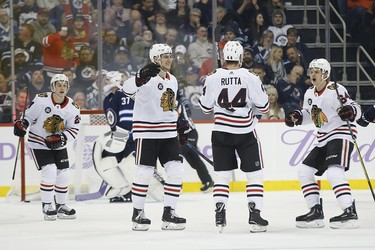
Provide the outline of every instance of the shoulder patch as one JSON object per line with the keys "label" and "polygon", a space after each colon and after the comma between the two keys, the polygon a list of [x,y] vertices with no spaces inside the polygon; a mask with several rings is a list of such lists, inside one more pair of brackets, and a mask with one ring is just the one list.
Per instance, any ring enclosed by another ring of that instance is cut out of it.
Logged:
{"label": "shoulder patch", "polygon": [[337,88],[336,84],[333,83],[328,86],[326,87],[331,90],[335,90]]}
{"label": "shoulder patch", "polygon": [[209,76],[217,72],[217,70],[215,68],[214,70],[207,74],[207,76]]}
{"label": "shoulder patch", "polygon": [[48,96],[47,93],[40,93],[36,95],[39,97],[47,97]]}
{"label": "shoulder patch", "polygon": [[76,102],[72,102],[73,106],[77,108],[78,109],[80,109],[77,103]]}

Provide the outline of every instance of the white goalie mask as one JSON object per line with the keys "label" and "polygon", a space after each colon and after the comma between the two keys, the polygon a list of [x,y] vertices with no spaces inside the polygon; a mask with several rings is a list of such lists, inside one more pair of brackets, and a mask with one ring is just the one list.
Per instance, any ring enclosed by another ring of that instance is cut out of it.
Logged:
{"label": "white goalie mask", "polygon": [[164,54],[172,54],[172,50],[171,47],[166,44],[154,44],[151,48],[149,54],[149,55],[151,62],[158,64],[159,64],[160,56]]}
{"label": "white goalie mask", "polygon": [[56,86],[56,82],[61,81],[66,82],[68,86],[68,90],[66,91],[68,91],[70,86],[69,84],[69,80],[67,76],[63,74],[55,74],[52,78],[50,82],[50,87],[52,92],[55,92],[56,91],[55,84]]}
{"label": "white goalie mask", "polygon": [[240,65],[242,64],[243,56],[243,51],[244,53],[243,46],[237,41],[228,41],[225,45],[223,49],[224,60],[227,61],[237,61],[241,64]]}
{"label": "white goalie mask", "polygon": [[318,58],[320,59],[315,59],[310,62],[309,66],[309,70],[313,68],[318,69],[320,69],[323,74],[326,73],[327,73],[326,78],[325,76],[324,80],[328,79],[330,75],[331,67],[329,63],[326,59],[322,58]]}

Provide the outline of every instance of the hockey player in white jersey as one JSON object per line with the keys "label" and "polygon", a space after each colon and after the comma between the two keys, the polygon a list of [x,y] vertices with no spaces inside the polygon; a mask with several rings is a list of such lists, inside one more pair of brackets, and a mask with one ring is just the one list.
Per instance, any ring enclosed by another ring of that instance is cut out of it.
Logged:
{"label": "hockey player in white jersey", "polygon": [[135,98],[135,102],[133,114],[133,123],[132,127],[133,137],[136,142],[136,172],[132,187],[133,214],[132,218],[133,224],[132,230],[147,231],[151,222],[145,215],[144,210],[145,200],[149,188],[149,184],[154,172],[158,159],[164,168],[167,175],[164,186],[164,211],[162,217],[162,230],[181,230],[185,228],[186,219],[176,216],[175,211],[182,186],[183,172],[181,150],[177,134],[177,121],[178,115],[176,109],[176,97],[178,85],[176,78],[169,73],[171,66],[173,57],[171,48],[165,44],[154,44],[151,48],[149,54],[151,63],[139,70],[136,76],[130,78],[123,84],[123,89],[126,94]]}
{"label": "hockey player in white jersey", "polygon": [[214,112],[214,118],[215,122],[211,137],[215,175],[213,193],[213,197],[216,209],[216,226],[220,227],[220,231],[226,224],[226,219],[225,215],[227,204],[229,197],[229,184],[234,170],[238,168],[236,152],[241,160],[240,169],[246,174],[248,181],[246,187],[249,215],[250,232],[263,232],[267,230],[268,221],[263,219],[260,215],[263,205],[263,163],[260,144],[255,129],[258,120],[254,113],[263,114],[267,113],[269,108],[268,97],[259,77],[248,70],[244,68],[240,68],[243,57],[243,47],[238,41],[230,41],[225,44],[223,51],[224,59],[227,64],[226,68],[221,68],[214,71],[213,74],[207,77],[199,103],[201,108],[204,113]]}
{"label": "hockey player in white jersey", "polygon": [[306,157],[303,162],[298,168],[298,176],[306,203],[310,211],[306,214],[296,217],[296,226],[300,228],[319,228],[324,227],[324,214],[322,206],[322,199],[320,199],[319,187],[315,179],[315,175],[320,176],[326,173],[327,178],[331,185],[339,205],[343,211],[343,213],[330,219],[330,228],[354,228],[358,227],[357,222],[358,218],[354,201],[352,197],[350,186],[345,176],[345,171],[349,170],[350,157],[353,149],[353,141],[349,126],[354,136],[357,136],[356,126],[354,122],[361,117],[361,109],[359,105],[351,99],[345,87],[329,80],[331,69],[329,62],[323,58],[312,60],[309,66],[309,72],[311,81],[314,85],[304,94],[304,102],[302,110],[296,110],[286,115],[285,120],[285,124],[291,127],[303,124],[313,124],[317,129],[317,138],[318,144]]}
{"label": "hockey player in white jersey", "polygon": [[[80,110],[77,104],[70,98],[66,96],[69,89],[69,79],[63,74],[57,74],[52,77],[50,84],[51,92],[37,94],[26,111],[22,120],[16,120],[14,124],[14,135],[22,137],[26,134],[27,127],[29,131],[27,142],[33,156],[37,169],[41,171],[41,179],[40,188],[42,204],[42,209],[45,220],[67,219],[76,219],[76,211],[66,205],[68,198],[69,159],[66,147],[67,141],[73,142],[76,138],[80,128]],[[54,197],[56,202],[56,208],[54,205]]]}

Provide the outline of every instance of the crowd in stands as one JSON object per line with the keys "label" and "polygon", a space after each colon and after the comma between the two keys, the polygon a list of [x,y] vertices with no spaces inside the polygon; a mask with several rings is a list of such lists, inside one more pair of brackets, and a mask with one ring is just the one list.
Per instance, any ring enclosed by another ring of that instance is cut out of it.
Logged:
{"label": "crowd in stands", "polygon": [[[275,105],[276,113],[300,107],[304,93],[310,84],[307,75],[307,66],[312,58],[307,47],[300,38],[297,29],[287,22],[287,12],[283,0],[218,0],[216,11],[216,30],[212,24],[212,0],[106,0],[102,2],[102,19],[99,23],[98,1],[94,0],[16,0],[13,5],[15,76],[12,76],[11,67],[10,7],[9,0],[0,2],[0,122],[11,122],[18,114],[10,114],[6,106],[12,103],[11,84],[15,82],[16,96],[20,95],[27,88],[29,101],[33,99],[36,93],[48,91],[50,78],[57,73],[65,73],[71,81],[69,96],[75,99],[82,109],[99,109],[98,96],[102,85],[97,79],[102,79],[98,70],[98,50],[103,51],[101,64],[104,71],[120,71],[128,77],[136,74],[138,70],[149,62],[148,51],[153,43],[167,43],[173,50],[175,59],[173,63],[172,72],[178,79],[181,87],[192,85],[203,85],[206,75],[213,70],[213,46],[232,40],[240,41],[245,48],[244,58],[242,66],[258,74],[266,87],[270,89],[270,98],[277,99],[280,107]],[[98,34],[101,29],[103,37],[102,47],[98,48]],[[266,116],[270,119],[285,117],[281,114]],[[368,31],[373,35],[374,21]],[[22,106],[16,99],[17,107]]]}

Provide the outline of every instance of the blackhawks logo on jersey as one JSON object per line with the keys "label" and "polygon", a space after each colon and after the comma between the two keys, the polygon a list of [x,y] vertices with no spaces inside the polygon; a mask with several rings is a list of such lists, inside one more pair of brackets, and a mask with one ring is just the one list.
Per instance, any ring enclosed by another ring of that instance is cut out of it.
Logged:
{"label": "blackhawks logo on jersey", "polygon": [[323,126],[324,124],[328,122],[327,116],[322,112],[322,110],[315,105],[313,105],[311,111],[312,120],[317,128],[319,128]]}
{"label": "blackhawks logo on jersey", "polygon": [[49,117],[44,121],[43,128],[49,133],[53,133],[53,134],[58,132],[64,129],[64,120],[58,115],[54,115],[50,117]]}
{"label": "blackhawks logo on jersey", "polygon": [[165,92],[162,95],[161,100],[160,98],[161,104],[160,102],[160,107],[162,107],[164,112],[168,111],[172,111],[175,110],[176,107],[175,94],[173,90],[169,88],[167,88]]}
{"label": "blackhawks logo on jersey", "polygon": [[331,84],[328,86],[326,87],[331,90],[335,90],[337,88],[336,84]]}

